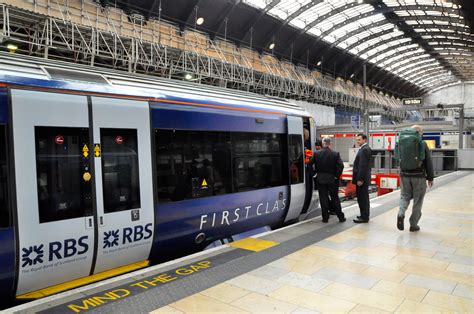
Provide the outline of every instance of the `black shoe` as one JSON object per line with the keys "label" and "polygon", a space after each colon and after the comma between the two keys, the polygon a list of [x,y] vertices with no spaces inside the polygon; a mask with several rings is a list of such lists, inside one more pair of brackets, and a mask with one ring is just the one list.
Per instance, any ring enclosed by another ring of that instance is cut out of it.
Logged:
{"label": "black shoe", "polygon": [[398,216],[397,219],[397,226],[398,230],[399,230],[403,231],[404,229],[404,217],[402,216]]}
{"label": "black shoe", "polygon": [[358,219],[354,219],[353,222],[356,223],[368,223],[369,221],[369,219],[368,219],[356,218]]}
{"label": "black shoe", "polygon": [[340,224],[341,223],[346,221],[346,218],[344,217],[340,218],[339,219]]}
{"label": "black shoe", "polygon": [[419,226],[415,226],[415,227],[410,226],[409,232],[410,231],[411,232],[415,232],[420,230],[420,227]]}
{"label": "black shoe", "polygon": [[324,223],[328,223],[328,219],[323,219],[322,222]]}

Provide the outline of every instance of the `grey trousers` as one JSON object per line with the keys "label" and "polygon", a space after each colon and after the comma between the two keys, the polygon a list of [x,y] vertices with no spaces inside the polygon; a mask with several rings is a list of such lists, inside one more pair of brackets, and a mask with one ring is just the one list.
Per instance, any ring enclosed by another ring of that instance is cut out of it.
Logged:
{"label": "grey trousers", "polygon": [[409,205],[411,199],[413,199],[413,204],[412,213],[409,220],[410,222],[410,226],[414,227],[418,225],[419,220],[421,217],[421,211],[426,190],[426,178],[422,177],[413,177],[401,176],[400,180],[401,186],[401,196],[399,206],[399,211],[398,216],[404,217],[407,209]]}

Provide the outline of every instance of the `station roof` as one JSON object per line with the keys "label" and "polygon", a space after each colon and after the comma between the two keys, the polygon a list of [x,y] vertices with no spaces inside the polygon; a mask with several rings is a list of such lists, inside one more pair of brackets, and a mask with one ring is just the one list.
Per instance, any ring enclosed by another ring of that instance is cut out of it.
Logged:
{"label": "station roof", "polygon": [[[324,73],[362,82],[362,64],[367,63],[367,82],[374,87],[401,95],[415,96],[442,85],[454,82],[474,80],[474,1],[470,0],[204,0],[137,0],[133,1],[119,0],[101,0],[102,4],[117,5],[126,11],[143,14],[147,18],[162,18],[178,24],[183,28],[194,28],[208,33],[212,37],[218,36],[233,41],[238,45],[249,46],[262,52],[272,53],[277,57],[320,70]],[[200,17],[204,23],[196,23]]]}

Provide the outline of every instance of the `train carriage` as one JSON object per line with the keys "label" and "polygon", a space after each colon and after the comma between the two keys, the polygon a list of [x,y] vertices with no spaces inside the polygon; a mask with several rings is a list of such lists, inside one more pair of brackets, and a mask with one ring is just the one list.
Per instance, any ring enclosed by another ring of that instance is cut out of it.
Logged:
{"label": "train carriage", "polygon": [[313,149],[316,132],[313,119],[303,110],[284,101],[247,93],[112,71],[33,58],[0,54],[0,135],[3,140],[0,145],[1,186],[0,195],[0,293],[4,300],[37,298],[102,278],[108,277],[195,252],[221,242],[231,241],[246,232],[273,228],[298,220],[301,214],[316,206],[316,199],[304,165],[304,127],[311,131],[306,146]]}

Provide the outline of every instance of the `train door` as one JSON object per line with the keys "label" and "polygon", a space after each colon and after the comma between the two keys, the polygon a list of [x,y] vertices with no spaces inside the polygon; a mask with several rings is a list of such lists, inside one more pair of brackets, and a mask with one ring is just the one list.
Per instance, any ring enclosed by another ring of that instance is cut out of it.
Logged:
{"label": "train door", "polygon": [[[306,190],[304,206],[302,212],[305,213],[318,207],[318,198],[317,191],[314,187],[314,183],[313,176],[314,175],[313,166],[305,166],[305,184]],[[308,118],[303,118],[303,127],[309,130],[309,140],[305,144],[305,149],[310,149],[313,154],[315,150],[316,132],[316,128],[314,120],[311,116]]]}
{"label": "train door", "polygon": [[290,189],[289,209],[285,221],[289,221],[298,218],[303,208],[305,199],[305,180],[304,157],[303,123],[302,117],[287,116],[288,140],[288,155],[289,167]]}
{"label": "train door", "polygon": [[22,297],[26,293],[67,281],[89,275],[92,267],[94,250],[94,234],[92,185],[90,179],[90,159],[82,154],[82,148],[89,143],[89,125],[87,97],[83,96],[11,89],[11,105],[12,111],[14,161],[16,184],[16,199],[19,260],[17,265],[18,269],[17,296]]}
{"label": "train door", "polygon": [[151,153],[150,128],[149,107],[147,102],[96,97],[92,97],[93,145],[90,149],[94,157],[98,223],[98,234],[97,257],[94,273],[134,263],[146,263],[152,246],[154,222]]}

